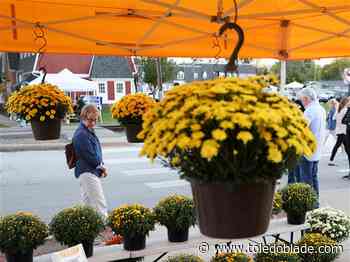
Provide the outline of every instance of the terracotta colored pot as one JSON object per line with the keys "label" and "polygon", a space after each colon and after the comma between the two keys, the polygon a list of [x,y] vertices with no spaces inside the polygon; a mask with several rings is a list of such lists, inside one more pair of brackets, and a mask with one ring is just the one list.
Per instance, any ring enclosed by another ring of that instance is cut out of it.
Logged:
{"label": "terracotta colored pot", "polygon": [[50,140],[57,139],[60,137],[61,125],[61,119],[54,119],[42,122],[38,120],[32,120],[31,123],[33,135],[36,140]]}
{"label": "terracotta colored pot", "polygon": [[275,185],[275,181],[247,184],[243,184],[234,187],[224,183],[202,183],[192,180],[191,184],[193,196],[197,212],[199,226],[201,233],[207,236],[217,238],[246,238],[256,236],[265,233],[268,227],[271,215]]}
{"label": "terracotta colored pot", "polygon": [[142,123],[137,123],[139,124],[125,124],[127,140],[130,143],[139,143],[144,141],[137,138],[137,134],[142,131]]}

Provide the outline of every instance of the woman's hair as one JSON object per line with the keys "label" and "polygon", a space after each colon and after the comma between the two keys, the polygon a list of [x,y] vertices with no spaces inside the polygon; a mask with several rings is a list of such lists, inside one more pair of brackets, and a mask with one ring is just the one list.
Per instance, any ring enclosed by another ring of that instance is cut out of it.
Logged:
{"label": "woman's hair", "polygon": [[339,104],[338,111],[339,112],[347,105],[349,101],[349,97],[343,97],[340,102]]}
{"label": "woman's hair", "polygon": [[93,114],[99,114],[99,111],[97,107],[93,104],[86,104],[88,105],[84,105],[81,111],[80,115],[80,119],[85,120],[88,118],[88,115]]}

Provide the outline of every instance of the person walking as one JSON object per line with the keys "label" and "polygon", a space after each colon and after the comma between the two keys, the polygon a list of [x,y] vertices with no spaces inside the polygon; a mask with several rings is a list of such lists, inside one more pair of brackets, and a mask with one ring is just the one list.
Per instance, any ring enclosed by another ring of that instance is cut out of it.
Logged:
{"label": "person walking", "polygon": [[342,121],[346,113],[348,106],[350,100],[349,97],[345,97],[343,98],[342,98],[339,104],[336,116],[336,125],[335,132],[337,137],[336,142],[332,150],[332,151],[328,165],[331,166],[335,166],[334,159],[338,150],[341,145],[343,145],[346,153],[348,157],[349,165],[350,167],[350,163],[349,152],[350,154],[349,146],[346,139],[346,125],[343,124]]}
{"label": "person walking", "polygon": [[[345,115],[342,120],[341,123],[345,125],[346,125],[346,132],[345,139],[345,143],[347,147],[346,148],[350,149],[350,98],[348,98],[349,100],[348,104],[347,102],[347,107]],[[350,171],[349,174],[342,177],[345,179],[346,179],[350,180]],[[350,159],[349,161],[349,168],[350,166]],[[348,158],[349,160],[349,157]]]}
{"label": "person walking", "polygon": [[336,99],[333,99],[329,100],[330,109],[327,115],[326,122],[327,120],[327,125],[326,130],[327,128],[327,134],[324,142],[325,145],[327,141],[330,136],[334,136],[332,137],[336,138],[336,132],[335,134],[336,124],[336,118],[339,105],[337,100]]}
{"label": "person walking", "polygon": [[309,184],[315,191],[317,195],[317,202],[315,208],[319,208],[319,191],[318,168],[318,164],[321,157],[322,146],[324,141],[326,129],[326,113],[324,109],[320,104],[318,100],[317,95],[314,89],[310,87],[306,87],[299,92],[298,95],[302,103],[305,108],[304,115],[308,122],[310,129],[314,135],[316,139],[316,149],[314,153],[310,157],[302,156],[298,163],[296,167],[292,172],[294,178],[294,182],[292,179],[288,179],[288,183],[298,182],[305,183]]}
{"label": "person walking", "polygon": [[75,177],[79,180],[82,199],[84,204],[95,209],[107,220],[107,205],[101,182],[101,178],[106,177],[107,173],[106,169],[103,165],[101,144],[94,131],[94,128],[99,117],[100,113],[96,106],[91,104],[87,104],[82,109],[80,115],[81,122],[74,134],[72,142],[77,159],[75,170]]}

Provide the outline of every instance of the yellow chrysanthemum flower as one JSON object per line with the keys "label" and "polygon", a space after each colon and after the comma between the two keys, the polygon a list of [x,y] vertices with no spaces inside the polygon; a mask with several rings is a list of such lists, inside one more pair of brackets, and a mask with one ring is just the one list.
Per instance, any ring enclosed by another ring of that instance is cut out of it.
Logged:
{"label": "yellow chrysanthemum flower", "polygon": [[218,151],[219,145],[215,140],[211,139],[204,141],[203,146],[202,144],[201,152],[200,152],[202,157],[207,159],[210,160],[218,154]]}
{"label": "yellow chrysanthemum flower", "polygon": [[237,139],[243,141],[244,144],[246,144],[250,141],[253,140],[253,135],[248,131],[240,131],[237,136]]}
{"label": "yellow chrysanthemum flower", "polygon": [[226,132],[221,129],[216,129],[212,131],[212,136],[215,140],[220,141],[222,141],[226,139],[227,137],[227,136]]}

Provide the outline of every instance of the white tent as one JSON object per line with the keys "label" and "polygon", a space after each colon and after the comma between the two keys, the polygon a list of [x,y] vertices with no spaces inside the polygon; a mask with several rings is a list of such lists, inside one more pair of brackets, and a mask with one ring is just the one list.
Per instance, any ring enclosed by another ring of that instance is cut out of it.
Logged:
{"label": "white tent", "polygon": [[[89,92],[93,91],[95,94],[97,91],[97,83],[95,82],[80,78],[74,74],[69,70],[65,68],[63,70],[56,74],[47,74],[45,78],[45,82],[48,83],[58,86],[60,89],[66,92]],[[40,84],[42,80],[43,76],[44,75],[42,75],[30,82],[29,84]]]}
{"label": "white tent", "polygon": [[303,88],[304,85],[298,82],[294,81],[290,83],[286,85],[285,84],[285,88],[292,89],[299,89]]}

